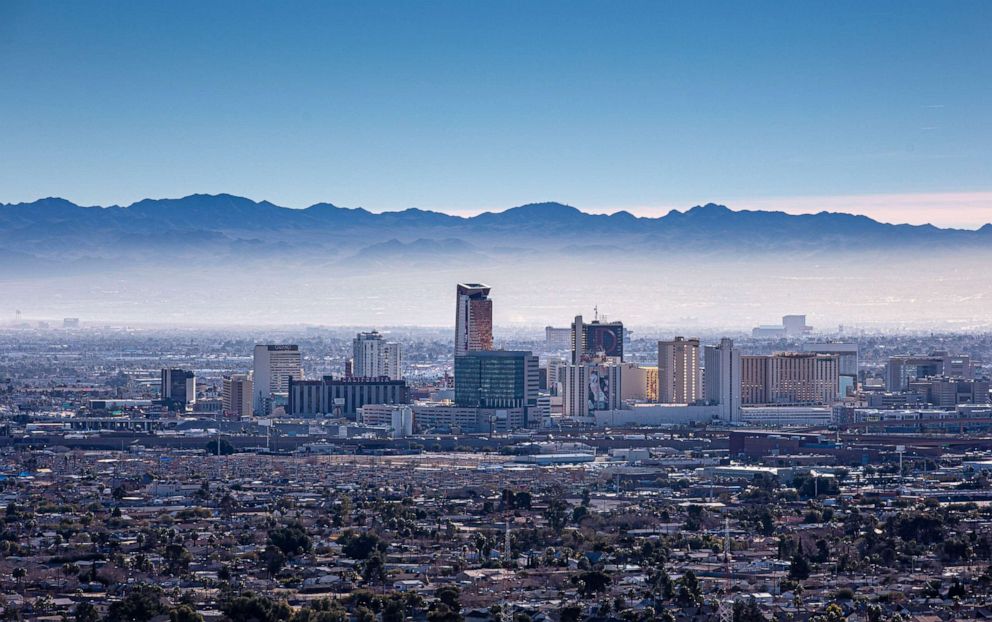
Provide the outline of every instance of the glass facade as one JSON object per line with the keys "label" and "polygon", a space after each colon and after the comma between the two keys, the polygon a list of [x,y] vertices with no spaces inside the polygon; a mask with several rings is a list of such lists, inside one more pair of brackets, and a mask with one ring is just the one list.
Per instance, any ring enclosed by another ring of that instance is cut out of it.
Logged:
{"label": "glass facade", "polygon": [[491,351],[487,352],[472,352],[455,358],[455,403],[461,407],[494,408],[518,408],[532,406],[536,403],[537,379],[537,358],[527,351]]}

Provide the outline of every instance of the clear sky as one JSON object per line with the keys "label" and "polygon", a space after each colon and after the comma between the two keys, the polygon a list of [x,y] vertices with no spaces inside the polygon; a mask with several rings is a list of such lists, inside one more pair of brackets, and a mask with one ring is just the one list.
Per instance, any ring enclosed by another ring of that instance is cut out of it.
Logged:
{"label": "clear sky", "polygon": [[129,203],[140,198],[228,192],[299,208],[320,201],[381,211],[416,207],[466,213],[554,199],[591,211],[631,210],[644,216],[711,201],[737,208],[854,211],[887,220],[973,227],[992,220],[992,1],[618,2],[186,2],[182,1],[62,2],[0,0],[0,203],[57,195],[85,204]]}

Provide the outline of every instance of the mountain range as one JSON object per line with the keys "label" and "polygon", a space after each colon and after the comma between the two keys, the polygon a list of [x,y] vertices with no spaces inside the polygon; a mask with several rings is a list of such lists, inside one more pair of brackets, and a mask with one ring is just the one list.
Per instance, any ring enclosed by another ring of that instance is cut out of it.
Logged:
{"label": "mountain range", "polygon": [[57,197],[0,207],[0,319],[19,310],[32,317],[78,316],[131,321],[250,323],[316,322],[331,325],[447,324],[451,315],[451,290],[458,281],[485,282],[494,287],[497,323],[561,323],[598,303],[629,323],[656,326],[666,324],[744,327],[772,321],[784,313],[807,312],[815,323],[895,323],[931,326],[938,321],[959,326],[992,326],[987,310],[992,288],[983,268],[992,260],[992,224],[973,231],[881,223],[866,217],[840,213],[791,215],[779,212],[737,211],[711,203],[649,219],[628,213],[590,214],[560,203],[537,203],[466,217],[419,209],[380,213],[322,203],[296,210],[232,195],[197,195],[176,199],[146,199],[127,206],[85,207]]}
{"label": "mountain range", "polygon": [[176,199],[145,199],[127,206],[83,207],[61,198],[45,198],[30,203],[0,204],[0,255],[23,266],[35,259],[41,267],[48,261],[89,263],[123,259],[143,263],[151,252],[167,252],[176,257],[212,259],[239,256],[247,260],[279,254],[340,261],[354,270],[365,262],[408,257],[414,261],[464,253],[481,260],[486,256],[525,253],[576,255],[611,253],[665,254],[675,249],[706,255],[747,252],[810,254],[919,248],[954,249],[992,246],[992,223],[977,230],[942,229],[931,225],[884,224],[863,216],[840,213],[793,215],[780,212],[734,211],[722,205],[707,204],[653,218],[635,216],[623,211],[608,215],[585,213],[574,207],[553,202],[532,204],[465,217],[418,209],[379,213],[321,203],[300,210],[226,194],[214,195],[198,194]]}

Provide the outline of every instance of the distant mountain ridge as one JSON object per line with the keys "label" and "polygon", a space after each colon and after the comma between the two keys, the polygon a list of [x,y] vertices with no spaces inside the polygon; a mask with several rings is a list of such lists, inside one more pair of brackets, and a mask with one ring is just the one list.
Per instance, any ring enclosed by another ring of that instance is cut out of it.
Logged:
{"label": "distant mountain ridge", "polygon": [[670,325],[681,317],[715,326],[751,327],[788,312],[809,312],[814,324],[864,322],[933,327],[935,320],[954,327],[991,327],[988,309],[992,286],[983,269],[992,259],[992,224],[975,231],[880,223],[864,216],[839,213],[792,215],[779,212],[736,211],[711,203],[646,219],[626,212],[593,215],[560,203],[535,203],[468,217],[414,208],[385,214],[321,203],[299,210],[231,195],[198,195],[174,199],[145,199],[128,206],[82,207],[59,197],[0,207],[0,319],[22,309],[26,317],[78,317],[114,320],[238,324],[304,322],[350,326],[437,325],[451,321],[453,284],[465,280],[488,283],[498,292],[497,321],[566,324],[576,313],[600,304],[631,325]]}
{"label": "distant mountain ridge", "polygon": [[174,257],[207,258],[246,254],[263,257],[275,253],[346,259],[351,267],[373,257],[377,263],[409,256],[423,262],[426,256],[466,253],[479,260],[500,248],[575,256],[587,248],[598,254],[611,251],[659,254],[678,248],[706,254],[743,251],[812,253],[918,247],[939,248],[988,248],[992,243],[992,224],[974,230],[944,229],[929,225],[885,224],[864,216],[841,213],[792,215],[781,212],[737,211],[712,203],[655,217],[639,217],[623,211],[607,215],[587,213],[568,205],[553,202],[533,203],[473,216],[460,216],[415,208],[379,213],[320,202],[300,210],[227,194],[196,194],[176,199],[144,199],[127,206],[81,206],[61,198],[47,198],[28,203],[0,204],[0,251],[16,255],[21,265],[31,256],[46,260],[111,259],[143,260],[148,253],[165,252]]}

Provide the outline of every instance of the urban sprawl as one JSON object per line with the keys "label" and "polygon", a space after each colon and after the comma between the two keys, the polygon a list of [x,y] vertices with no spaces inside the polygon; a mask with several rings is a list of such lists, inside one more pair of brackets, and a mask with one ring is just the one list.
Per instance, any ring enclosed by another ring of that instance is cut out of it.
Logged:
{"label": "urban sprawl", "polygon": [[0,603],[5,619],[92,622],[512,622],[797,621],[932,622],[992,619],[992,402],[992,334],[877,334],[816,330],[799,314],[741,335],[638,335],[595,311],[537,334],[521,329],[494,336],[492,289],[483,283],[456,285],[454,346],[448,329],[273,329],[264,331],[122,328],[64,319],[61,325],[18,319],[0,327]]}

